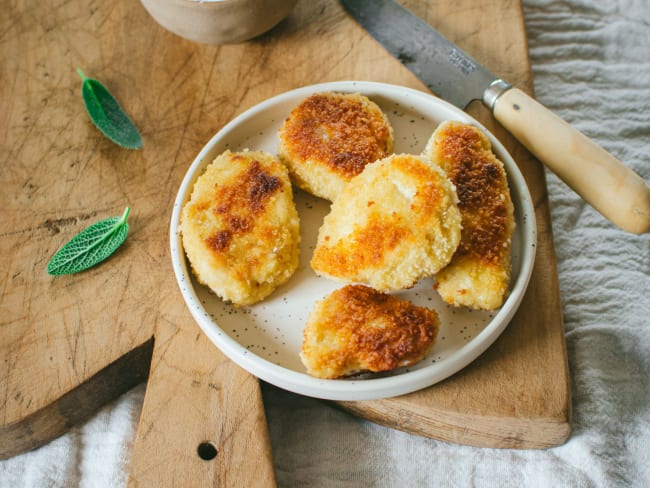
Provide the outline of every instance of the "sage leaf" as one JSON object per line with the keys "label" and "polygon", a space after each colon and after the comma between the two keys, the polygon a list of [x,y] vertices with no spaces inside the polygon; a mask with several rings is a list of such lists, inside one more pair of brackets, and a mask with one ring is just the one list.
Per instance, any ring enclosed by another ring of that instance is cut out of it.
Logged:
{"label": "sage leaf", "polygon": [[80,68],[76,71],[82,79],[82,95],[88,113],[95,126],[108,138],[120,146],[130,149],[138,149],[142,147],[142,139],[138,130],[134,124],[122,109],[117,101],[99,81],[87,77]]}
{"label": "sage leaf", "polygon": [[128,233],[127,218],[131,210],[128,206],[122,216],[108,218],[95,223],[82,231],[65,244],[51,259],[47,267],[47,272],[51,275],[60,275],[71,274],[86,270],[105,260],[117,250],[124,242]]}

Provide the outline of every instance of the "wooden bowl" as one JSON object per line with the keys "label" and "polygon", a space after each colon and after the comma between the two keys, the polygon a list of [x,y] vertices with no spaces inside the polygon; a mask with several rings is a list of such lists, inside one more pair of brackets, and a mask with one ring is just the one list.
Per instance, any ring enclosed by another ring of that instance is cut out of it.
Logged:
{"label": "wooden bowl", "polygon": [[238,43],[255,37],[269,30],[276,25],[290,13],[297,0],[141,0],[142,4],[152,17],[164,28],[188,40],[210,44]]}

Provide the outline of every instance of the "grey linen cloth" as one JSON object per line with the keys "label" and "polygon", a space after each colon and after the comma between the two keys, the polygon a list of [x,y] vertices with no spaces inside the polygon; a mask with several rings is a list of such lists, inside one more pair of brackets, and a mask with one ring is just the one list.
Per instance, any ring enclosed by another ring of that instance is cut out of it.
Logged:
{"label": "grey linen cloth", "polygon": [[[547,173],[572,385],[574,414],[573,433],[564,445],[545,450],[512,450],[482,449],[446,443],[398,432],[354,417],[322,402],[262,385],[278,482],[280,487],[366,487],[425,486],[448,487],[650,487],[650,237],[630,235],[612,226],[552,174]],[[650,181],[650,0],[524,0],[526,24],[537,99],[598,142]],[[38,450],[0,462],[0,487],[110,487],[125,486],[133,441],[144,394],[143,384],[99,411],[90,421]]]}

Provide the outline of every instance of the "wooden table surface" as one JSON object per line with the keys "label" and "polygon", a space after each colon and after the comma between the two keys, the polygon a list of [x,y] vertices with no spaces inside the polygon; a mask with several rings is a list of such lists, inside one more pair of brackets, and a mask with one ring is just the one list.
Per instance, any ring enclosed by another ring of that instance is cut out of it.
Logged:
{"label": "wooden table surface", "polygon": [[[299,1],[291,15],[269,33],[243,44],[211,46],[188,42],[158,27],[139,3],[127,0],[54,2],[30,0],[5,5],[0,38],[0,112],[2,172],[0,252],[4,273],[0,294],[1,407],[0,456],[7,457],[42,445],[92,415],[99,407],[141,381],[149,379],[131,466],[131,484],[145,485],[172,480],[183,486],[209,482],[224,485],[234,477],[248,486],[274,485],[274,471],[258,381],[229,361],[203,336],[186,309],[172,273],[167,235],[172,203],[185,171],[202,146],[231,118],[269,97],[300,86],[327,81],[356,79],[388,82],[426,91],[425,86],[388,54],[332,0]],[[468,111],[491,129],[510,151],[525,176],[535,204],[539,238],[532,281],[519,311],[500,339],[471,366],[442,383],[410,395],[372,402],[340,402],[345,409],[378,422],[421,435],[478,446],[541,448],[564,442],[570,432],[570,392],[557,275],[544,175],[541,166],[478,105]],[[503,78],[531,93],[532,84],[521,6],[518,1],[498,0],[449,2],[414,0],[402,2]],[[108,262],[81,274],[53,278],[44,271],[51,256],[67,240],[94,221],[121,213],[128,204],[132,208],[128,241]],[[143,134],[144,147],[137,151],[122,150],[103,137],[89,121],[81,99],[77,68],[102,81],[123,105]],[[210,463],[197,456],[197,447],[207,441],[219,452]]]}

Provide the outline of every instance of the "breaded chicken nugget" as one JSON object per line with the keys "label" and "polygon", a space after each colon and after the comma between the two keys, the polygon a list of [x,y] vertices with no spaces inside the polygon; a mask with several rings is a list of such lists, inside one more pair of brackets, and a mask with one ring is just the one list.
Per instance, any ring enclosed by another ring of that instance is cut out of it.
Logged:
{"label": "breaded chicken nugget", "polygon": [[456,186],[462,218],[462,235],[460,245],[450,264],[435,276],[435,287],[445,302],[477,309],[493,310],[501,306],[508,292],[511,268],[511,241],[515,226],[513,206],[503,164],[492,152],[490,141],[482,131],[475,127],[453,121],[447,121],[439,126],[429,140],[424,154],[443,169]]}
{"label": "breaded chicken nugget", "polygon": [[326,92],[310,96],[293,109],[279,131],[279,155],[288,167],[293,181],[299,187],[308,192],[331,201],[335,199],[346,182],[361,172],[365,166],[387,156],[393,149],[393,130],[387,118],[378,106],[366,97],[359,94],[347,94]]}
{"label": "breaded chicken nugget", "polygon": [[338,281],[363,283],[381,291],[397,290],[411,287],[421,278],[431,276],[449,263],[460,241],[460,216],[455,189],[441,169],[420,156],[402,154],[391,156],[369,166],[358,176],[348,183],[334,202],[320,229],[311,264],[316,273]]}
{"label": "breaded chicken nugget", "polygon": [[300,237],[298,215],[294,204],[291,185],[286,167],[275,157],[261,151],[234,153],[226,151],[215,159],[195,182],[190,199],[183,208],[180,225],[183,245],[193,271],[199,282],[206,285],[220,297],[237,305],[247,305],[260,301],[291,276],[298,266]]}
{"label": "breaded chicken nugget", "polygon": [[337,378],[368,371],[373,372],[388,371],[399,367],[413,365],[425,357],[435,342],[439,328],[439,319],[436,312],[361,285],[349,285],[334,292],[316,304],[310,315],[305,329],[301,353],[301,359],[309,374],[321,378]]}

